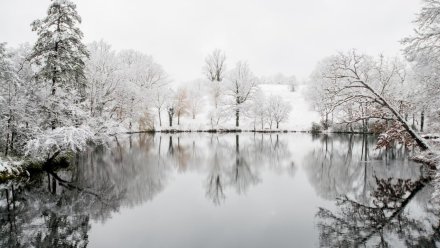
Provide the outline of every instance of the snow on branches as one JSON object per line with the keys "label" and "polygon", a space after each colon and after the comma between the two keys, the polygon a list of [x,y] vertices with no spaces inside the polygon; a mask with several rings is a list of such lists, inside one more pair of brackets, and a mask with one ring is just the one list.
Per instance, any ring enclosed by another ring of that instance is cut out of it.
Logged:
{"label": "snow on branches", "polygon": [[393,122],[393,124],[389,127],[388,127],[386,131],[380,134],[378,138],[376,147],[379,148],[390,148],[396,145],[396,144],[400,144],[409,147],[414,146],[415,144],[414,140],[402,125],[398,122]]}
{"label": "snow on branches", "polygon": [[91,140],[93,140],[94,134],[90,128],[86,126],[79,127],[60,127],[53,130],[49,130],[45,131],[38,135],[33,139],[28,142],[25,149],[25,154],[35,159],[43,161],[59,154],[65,154],[69,152],[78,152],[83,150],[87,147],[87,143]]}
{"label": "snow on branches", "polygon": [[[415,141],[422,150],[430,149],[428,145],[406,121],[405,114],[410,104],[403,96],[407,95],[403,89],[408,89],[405,64],[396,58],[392,59],[387,59],[382,56],[376,58],[363,54],[359,54],[356,50],[352,50],[346,53],[340,53],[328,58],[322,62],[314,73],[314,80],[323,89],[321,97],[326,104],[326,109],[333,113],[337,111],[337,113],[349,118],[345,122],[354,121],[364,121],[364,127],[368,126],[368,120],[373,119],[396,120]],[[361,114],[353,114],[358,110]],[[377,112],[381,113],[378,117]]]}

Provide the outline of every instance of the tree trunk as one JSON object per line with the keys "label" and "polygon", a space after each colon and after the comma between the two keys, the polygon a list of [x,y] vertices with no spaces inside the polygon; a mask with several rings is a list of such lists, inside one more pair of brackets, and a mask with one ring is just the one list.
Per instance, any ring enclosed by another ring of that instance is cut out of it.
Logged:
{"label": "tree trunk", "polygon": [[276,128],[279,129],[279,122],[276,123]]}
{"label": "tree trunk", "polygon": [[176,124],[180,125],[180,114],[177,115],[178,119],[177,117],[178,123]]}
{"label": "tree trunk", "polygon": [[236,138],[236,153],[238,156],[239,152],[239,136],[237,133]]}
{"label": "tree trunk", "polygon": [[421,114],[421,118],[420,131],[423,132],[424,130],[424,123],[425,117],[424,110],[422,110]]}
{"label": "tree trunk", "polygon": [[[54,98],[54,97],[56,93],[56,86],[57,68],[55,67],[53,68],[52,83],[52,87],[51,92],[52,98]],[[56,118],[55,116],[51,116],[50,112],[49,114],[49,118],[52,119],[51,122],[51,124],[52,130],[56,128]],[[54,52],[55,50],[55,60],[57,59],[58,51],[58,47],[59,45],[57,41],[55,44]],[[55,108],[54,103],[52,103],[52,112]],[[58,25],[58,30],[59,28],[59,23]],[[55,99],[51,99],[53,100]]]}
{"label": "tree trunk", "polygon": [[4,157],[8,156],[9,142],[9,133],[8,131],[6,138],[6,143],[4,156],[6,156]]}
{"label": "tree trunk", "polygon": [[161,116],[161,112],[159,108],[158,110],[158,114],[160,127],[162,126]]}
{"label": "tree trunk", "polygon": [[5,154],[3,155],[7,156],[8,154],[9,149],[10,145],[12,148],[12,139],[14,138],[10,137],[10,136],[12,132],[11,131],[12,114],[12,110],[10,108],[9,113],[9,117],[7,123],[8,130],[7,131],[6,141]]}
{"label": "tree trunk", "polygon": [[12,131],[11,134],[10,146],[10,150],[13,151],[14,149],[14,140],[16,132],[14,131]]}
{"label": "tree trunk", "polygon": [[239,127],[239,113],[240,113],[239,109],[237,109],[235,114],[236,116],[236,127]]}

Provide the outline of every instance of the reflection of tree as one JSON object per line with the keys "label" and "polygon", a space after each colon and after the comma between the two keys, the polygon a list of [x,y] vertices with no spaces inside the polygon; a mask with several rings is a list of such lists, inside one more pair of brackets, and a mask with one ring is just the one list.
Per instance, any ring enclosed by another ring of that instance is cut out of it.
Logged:
{"label": "reflection of tree", "polygon": [[375,175],[382,177],[405,178],[420,178],[420,172],[419,167],[416,163],[409,161],[404,153],[389,161],[382,157],[383,151],[375,149],[374,137],[363,135],[342,135],[332,136],[325,135],[314,138],[320,141],[319,145],[304,157],[304,168],[309,178],[310,182],[318,194],[326,199],[332,200],[341,195],[352,193],[355,199],[365,201],[376,185]]}
{"label": "reflection of tree", "polygon": [[38,247],[86,247],[88,243],[87,238],[87,233],[89,229],[89,217],[85,215],[79,216],[59,216],[53,212],[43,212],[43,218],[45,222],[45,229],[48,230],[44,232],[39,231],[31,245]]}
{"label": "reflection of tree", "polygon": [[89,222],[91,209],[100,207],[94,196],[84,192],[79,189],[71,190],[67,190],[63,187],[57,189],[55,185],[59,185],[57,180],[51,175],[45,176],[41,175],[29,184],[25,185],[19,184],[14,187],[14,183],[3,190],[2,198],[6,197],[6,204],[0,206],[0,247],[86,247],[88,242],[88,237],[87,233],[90,228]]}
{"label": "reflection of tree", "polygon": [[346,196],[339,198],[337,202],[338,211],[336,214],[326,209],[320,208],[317,215],[320,219],[318,225],[320,233],[320,245],[328,247],[350,247],[364,245],[382,247],[387,247],[394,239],[399,239],[407,246],[416,247],[435,247],[434,241],[440,241],[438,232],[440,225],[438,211],[430,219],[434,216],[436,220],[434,225],[428,227],[416,217],[411,217],[405,210],[414,198],[429,182],[429,178],[422,179],[415,181],[399,179],[376,179],[377,188],[371,193],[371,199],[369,204],[364,204],[351,199]]}
{"label": "reflection of tree", "polygon": [[231,179],[231,183],[236,190],[240,194],[245,193],[249,187],[249,186],[257,184],[259,180],[256,174],[252,170],[248,162],[247,161],[246,157],[240,154],[240,148],[239,135],[236,135],[235,140],[235,161],[232,170]]}
{"label": "reflection of tree", "polygon": [[25,183],[12,183],[0,191],[0,247],[85,247],[88,242],[89,221],[92,219],[99,220],[107,219],[122,206],[132,206],[150,200],[164,189],[165,177],[169,167],[159,162],[157,153],[154,149],[154,136],[133,137],[133,139],[116,139],[115,146],[106,148],[100,146],[94,147],[82,154],[74,157],[70,167],[56,172],[49,172],[37,176]]}
{"label": "reflection of tree", "polygon": [[190,163],[190,160],[195,158],[193,154],[195,153],[191,154],[191,145],[187,144],[182,144],[180,136],[177,136],[177,144],[173,143],[173,135],[169,135],[168,150],[168,157],[171,159],[175,162],[175,166],[177,167],[179,171],[184,172],[187,170]]}
{"label": "reflection of tree", "polygon": [[227,189],[232,188],[239,194],[243,194],[247,192],[251,186],[258,184],[262,181],[258,176],[261,170],[274,170],[278,172],[286,172],[293,176],[296,170],[295,166],[291,160],[291,154],[287,148],[287,144],[277,135],[273,136],[262,133],[261,137],[242,135],[221,135],[211,136],[209,144],[209,150],[211,151],[206,159],[206,164],[210,165],[208,169],[208,176],[206,180],[206,195],[214,204],[219,205],[226,197],[226,193]]}
{"label": "reflection of tree", "polygon": [[205,139],[192,136],[156,136],[148,134],[135,134],[137,135],[115,137],[115,142],[107,147],[103,146],[92,147],[83,153],[73,156],[70,167],[54,172],[49,172],[33,177],[29,182],[15,182],[0,187],[0,247],[85,247],[88,242],[88,234],[92,220],[106,221],[116,211],[125,206],[131,207],[151,200],[165,189],[170,173],[174,171],[184,172],[195,170],[208,175],[204,185],[207,198],[217,205],[224,201],[229,190],[233,190],[240,194],[244,193],[251,187],[261,181],[258,176],[261,170],[292,171],[291,155],[282,136],[265,136],[255,140],[249,135],[226,135],[216,134]]}
{"label": "reflection of tree", "polygon": [[250,161],[255,164],[266,164],[273,170],[281,174],[288,173],[289,175],[294,176],[296,171],[296,167],[292,160],[292,154],[285,140],[290,138],[285,136],[281,136],[281,139],[279,134],[263,134],[258,135],[254,134],[253,140],[250,144],[246,144],[247,149],[241,152],[242,154],[247,153],[246,156],[248,156]]}
{"label": "reflection of tree", "polygon": [[206,195],[215,205],[220,205],[223,200],[225,199],[224,188],[225,183],[224,180],[224,174],[222,171],[221,167],[218,153],[216,152],[213,159],[213,164],[211,169],[208,175]]}

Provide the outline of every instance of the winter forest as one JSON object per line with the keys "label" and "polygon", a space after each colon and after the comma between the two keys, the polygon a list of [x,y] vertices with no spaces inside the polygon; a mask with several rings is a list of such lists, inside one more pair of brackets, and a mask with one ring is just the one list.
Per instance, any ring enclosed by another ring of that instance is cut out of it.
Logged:
{"label": "winter forest", "polygon": [[[94,161],[93,166],[111,160],[113,164],[135,163],[125,157],[129,152],[118,149],[128,136],[130,149],[134,146],[131,137],[138,134],[159,135],[160,140],[139,140],[139,147],[155,147],[146,149],[157,157],[144,158],[145,161],[160,161],[168,166],[178,160],[178,172],[190,157],[190,168],[200,160],[215,166],[205,184],[207,197],[216,205],[221,204],[226,188],[235,189],[238,195],[248,190],[249,185],[257,185],[259,181],[257,173],[264,165],[254,171],[249,164],[269,163],[280,166],[269,171],[294,173],[297,162],[282,162],[292,144],[290,139],[283,148],[283,136],[294,132],[309,133],[321,143],[316,153],[305,153],[308,166],[305,173],[316,189],[327,182],[323,179],[317,179],[318,164],[328,164],[336,156],[337,162],[357,166],[348,157],[353,155],[351,144],[362,145],[359,163],[367,163],[367,154],[375,153],[377,157],[412,163],[418,162],[426,165],[433,176],[403,187],[402,182],[386,181],[375,176],[364,181],[370,186],[388,187],[401,197],[429,181],[435,189],[423,199],[436,199],[438,195],[440,174],[436,174],[440,151],[440,13],[440,0],[423,0],[421,9],[414,9],[413,31],[395,42],[402,52],[395,56],[364,53],[362,47],[349,48],[321,58],[307,78],[299,80],[296,76],[280,73],[265,75],[254,69],[247,59],[235,60],[220,47],[205,54],[205,59],[200,61],[200,77],[182,82],[170,76],[166,68],[150,54],[131,49],[116,49],[104,39],[85,43],[81,15],[74,0],[50,0],[46,15],[30,23],[29,31],[36,35],[36,41],[15,46],[0,42],[0,181],[4,182],[50,169],[49,190],[54,179],[66,188],[90,192],[58,177],[51,170],[72,159],[81,165],[81,170],[92,171],[94,167],[84,168],[86,160]],[[197,153],[195,148],[205,149],[194,141],[182,145],[187,139],[186,133],[237,135],[224,143],[218,140],[215,146],[210,143],[214,157],[210,160]],[[324,220],[341,221],[340,217],[320,208],[321,246],[334,247],[348,245],[334,236],[339,232],[324,224]],[[171,169],[152,169],[148,166],[141,174],[150,186],[148,194],[154,195],[162,190],[162,184],[150,178],[150,172],[165,177]],[[373,202],[379,211],[390,211],[394,207],[403,208],[412,194],[401,201],[381,202],[386,197],[371,189],[375,198]],[[329,147],[328,139],[338,135],[360,135],[361,140],[335,138],[335,143],[350,144],[347,153]],[[233,174],[228,174],[218,165],[220,158],[229,159],[228,153],[237,157],[229,162]],[[116,191],[113,204],[126,204],[128,197],[122,196],[123,188],[111,189]],[[353,204],[355,209],[362,208],[347,198],[338,198],[338,205]],[[99,147],[99,155],[102,159],[89,158],[91,147]],[[359,235],[348,226],[343,238]],[[124,168],[120,175],[111,174],[112,180],[128,173]],[[95,185],[91,187],[96,193],[103,189]],[[260,159],[252,156],[263,151],[271,154],[262,153]],[[352,177],[333,181],[341,184]],[[269,135],[271,141],[265,141],[263,135]],[[84,153],[88,154],[83,161],[79,156]],[[261,144],[254,140],[261,135]],[[393,164],[394,171],[402,170]],[[128,187],[125,182],[117,187]],[[391,219],[393,214],[383,213]],[[136,170],[142,167],[135,162]],[[401,155],[397,150],[411,155]],[[353,244],[359,244],[361,239],[357,239]],[[376,228],[386,230],[385,225]]]}

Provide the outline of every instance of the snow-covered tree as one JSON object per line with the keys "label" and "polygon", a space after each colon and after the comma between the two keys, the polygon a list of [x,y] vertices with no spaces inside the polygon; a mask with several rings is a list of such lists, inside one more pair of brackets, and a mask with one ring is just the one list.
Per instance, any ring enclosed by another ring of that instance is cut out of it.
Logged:
{"label": "snow-covered tree", "polygon": [[167,84],[167,76],[161,66],[155,62],[151,56],[132,50],[123,50],[117,54],[119,69],[118,76],[120,79],[117,89],[117,108],[118,118],[124,121],[129,128],[131,128],[142,119],[144,123],[146,117],[153,117],[148,112],[150,108],[156,106],[155,91]]}
{"label": "snow-covered tree", "polygon": [[84,73],[85,69],[85,61],[89,55],[86,47],[82,42],[83,34],[78,26],[81,22],[81,17],[77,14],[76,6],[71,0],[54,0],[50,5],[47,12],[47,16],[41,20],[37,20],[32,23],[32,30],[36,32],[38,37],[30,57],[31,61],[38,66],[37,76],[49,90],[48,101],[42,105],[48,115],[48,123],[53,129],[58,125],[67,125],[78,124],[78,113],[81,111],[75,108],[85,95],[85,90],[86,86]]}
{"label": "snow-covered tree", "polygon": [[440,1],[436,0],[423,0],[423,6],[421,10],[418,14],[414,22],[415,26],[414,34],[403,39],[404,51],[407,59],[411,62],[413,62],[417,77],[417,82],[422,86],[413,91],[414,95],[419,96],[418,106],[415,108],[420,114],[420,128],[423,132],[425,112],[432,120],[436,120],[439,116],[440,102],[438,96],[440,93],[440,62],[439,58],[440,54]]}
{"label": "snow-covered tree", "polygon": [[93,42],[88,45],[90,56],[86,63],[86,75],[88,83],[87,92],[87,96],[89,104],[88,108],[90,112],[91,116],[101,116],[105,113],[110,113],[113,108],[112,104],[115,97],[115,92],[117,88],[118,80],[118,64],[116,55],[109,44],[101,40],[98,42]]}
{"label": "snow-covered tree", "polygon": [[371,111],[365,112],[357,112],[357,116],[352,117],[352,120],[346,122],[354,122],[371,119],[378,119],[388,121],[394,121],[400,123],[399,128],[408,133],[421,149],[429,149],[428,145],[411,127],[405,119],[401,111],[399,111],[401,103],[395,95],[399,88],[401,88],[406,79],[406,70],[399,60],[394,59],[388,60],[381,56],[377,59],[366,55],[359,54],[353,50],[347,53],[339,53],[338,55],[331,57],[322,71],[322,79],[326,81],[325,86],[325,96],[324,101],[328,102],[332,104],[332,108],[336,108],[351,103],[368,104],[372,106]]}
{"label": "snow-covered tree", "polygon": [[291,110],[291,105],[287,102],[283,100],[280,96],[271,96],[268,100],[267,109],[268,115],[270,120],[274,122],[275,122],[277,130],[279,128],[279,124],[282,122],[286,121],[288,119],[289,113]]}
{"label": "snow-covered tree", "polygon": [[200,91],[200,89],[189,89],[188,92],[188,106],[189,112],[191,115],[193,120],[199,114],[203,108],[204,99],[202,94]]}
{"label": "snow-covered tree", "polygon": [[225,52],[221,50],[217,49],[205,58],[205,64],[203,68],[203,71],[207,78],[212,82],[221,82],[223,79],[225,75],[226,69],[226,63],[225,65],[226,57]]}
{"label": "snow-covered tree", "polygon": [[236,67],[229,72],[226,78],[227,80],[226,93],[231,99],[231,105],[235,114],[235,123],[236,127],[239,127],[240,116],[240,112],[244,111],[244,104],[248,102],[251,99],[254,92],[256,90],[258,79],[254,76],[246,62],[241,62],[241,61],[236,64]]}
{"label": "snow-covered tree", "polygon": [[2,136],[1,140],[4,140],[4,155],[7,156],[9,151],[13,149],[14,139],[17,132],[17,118],[24,113],[16,108],[20,108],[20,93],[21,89],[18,76],[13,66],[12,59],[11,61],[12,56],[6,49],[6,43],[0,43],[0,114],[0,130],[1,128],[0,135]]}
{"label": "snow-covered tree", "polygon": [[261,130],[263,130],[265,125],[268,121],[269,112],[268,111],[267,100],[264,95],[264,94],[260,88],[258,88],[253,98],[251,110],[251,115],[253,118],[254,129],[255,131],[258,124],[261,128]]}
{"label": "snow-covered tree", "polygon": [[118,53],[118,57],[120,61],[122,67],[124,80],[146,89],[151,89],[157,87],[164,86],[167,82],[167,75],[163,69],[161,65],[157,64],[154,60],[152,56],[133,50],[123,50]]}
{"label": "snow-covered tree", "polygon": [[171,96],[168,95],[169,92],[164,89],[166,88],[162,87],[158,87],[153,90],[151,95],[153,100],[153,103],[152,103],[158,114],[159,124],[160,128],[162,125],[162,118],[161,114],[164,109],[166,104],[168,100]]}
{"label": "snow-covered tree", "polygon": [[332,99],[327,96],[326,88],[331,87],[332,82],[326,79],[324,75],[326,69],[332,62],[332,58],[327,58],[320,61],[315,68],[310,77],[310,81],[308,83],[307,93],[306,94],[314,109],[316,111],[320,114],[321,118],[321,123],[326,131],[330,125],[332,115],[336,106],[332,103]]}
{"label": "snow-covered tree", "polygon": [[205,64],[203,68],[203,72],[207,79],[210,81],[209,86],[213,101],[216,108],[219,106],[223,92],[223,84],[222,82],[226,74],[227,67],[225,62],[226,60],[226,56],[224,51],[217,49],[205,58]]}
{"label": "snow-covered tree", "polygon": [[166,90],[168,91],[167,95],[172,97],[166,97],[165,107],[166,111],[167,111],[169,123],[169,127],[172,127],[173,125],[173,120],[174,116],[176,113],[176,105],[175,92],[170,88]]}
{"label": "snow-covered tree", "polygon": [[184,88],[179,88],[176,93],[174,97],[174,103],[175,108],[174,108],[176,116],[177,116],[177,124],[180,125],[180,118],[184,115],[188,114],[189,112],[189,107],[187,90]]}

